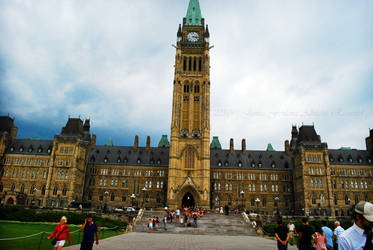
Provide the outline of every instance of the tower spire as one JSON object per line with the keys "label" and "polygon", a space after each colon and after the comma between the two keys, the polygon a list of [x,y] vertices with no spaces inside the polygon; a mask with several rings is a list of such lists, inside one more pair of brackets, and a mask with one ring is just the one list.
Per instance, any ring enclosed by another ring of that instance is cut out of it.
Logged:
{"label": "tower spire", "polygon": [[186,16],[185,18],[186,18],[185,26],[203,26],[202,23],[202,16],[200,7],[199,0],[190,0]]}

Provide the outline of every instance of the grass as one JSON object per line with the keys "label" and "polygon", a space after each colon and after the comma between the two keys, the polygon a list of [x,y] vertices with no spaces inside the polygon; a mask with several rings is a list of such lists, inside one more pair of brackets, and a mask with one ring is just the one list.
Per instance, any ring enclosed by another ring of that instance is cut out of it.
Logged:
{"label": "grass", "polygon": [[[0,241],[0,248],[1,250],[5,249],[9,250],[16,249],[31,249],[29,250],[38,249],[52,249],[52,246],[50,242],[47,238],[54,230],[57,224],[58,223],[46,223],[24,222],[20,222],[0,221],[0,239],[9,238],[20,237],[35,234],[41,232],[50,232],[41,234],[28,238],[23,239],[13,240]],[[117,231],[101,229],[100,228],[99,235],[100,240],[106,238],[118,235],[123,233],[123,231]],[[71,234],[72,244],[80,244],[83,234],[83,233],[79,231]],[[69,225],[70,232],[78,230],[80,226],[76,225]],[[66,247],[69,243],[64,243]]]}

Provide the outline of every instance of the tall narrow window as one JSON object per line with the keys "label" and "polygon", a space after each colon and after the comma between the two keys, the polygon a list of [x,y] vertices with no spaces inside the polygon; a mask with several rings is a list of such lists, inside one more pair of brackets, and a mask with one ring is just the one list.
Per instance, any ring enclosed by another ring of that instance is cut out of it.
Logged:
{"label": "tall narrow window", "polygon": [[191,71],[192,69],[192,57],[189,57],[189,63],[188,67],[189,65],[188,70]]}
{"label": "tall narrow window", "polygon": [[193,169],[194,167],[194,152],[192,148],[188,148],[186,153],[185,160],[185,168],[189,168]]}
{"label": "tall narrow window", "polygon": [[202,70],[202,59],[203,58],[199,57],[198,67],[198,71],[201,72]]}
{"label": "tall narrow window", "polygon": [[183,59],[183,71],[186,71],[187,67],[187,59],[185,56]]}
{"label": "tall narrow window", "polygon": [[196,61],[196,57],[194,57],[193,60],[193,71],[196,71],[196,66],[197,68]]}

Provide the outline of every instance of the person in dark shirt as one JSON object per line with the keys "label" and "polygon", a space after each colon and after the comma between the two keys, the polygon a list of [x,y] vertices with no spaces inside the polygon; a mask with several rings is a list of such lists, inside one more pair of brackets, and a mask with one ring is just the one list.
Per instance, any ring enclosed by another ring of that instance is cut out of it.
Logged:
{"label": "person in dark shirt", "polygon": [[277,240],[277,242],[278,250],[287,250],[288,248],[288,241],[290,236],[286,227],[283,226],[283,223],[281,219],[280,218],[277,222],[277,227],[275,230],[275,236]]}
{"label": "person in dark shirt", "polygon": [[80,230],[82,231],[84,230],[83,240],[82,241],[80,250],[92,250],[94,242],[94,234],[96,234],[96,245],[100,244],[99,243],[98,228],[96,224],[96,223],[93,222],[93,219],[91,215],[87,215],[87,219],[86,217],[84,224],[81,226]]}
{"label": "person in dark shirt", "polygon": [[308,223],[308,217],[307,219],[306,217],[302,219],[302,224],[298,232],[299,234],[299,236],[297,246],[300,250],[308,250],[312,249],[312,233],[313,235],[312,229]]}

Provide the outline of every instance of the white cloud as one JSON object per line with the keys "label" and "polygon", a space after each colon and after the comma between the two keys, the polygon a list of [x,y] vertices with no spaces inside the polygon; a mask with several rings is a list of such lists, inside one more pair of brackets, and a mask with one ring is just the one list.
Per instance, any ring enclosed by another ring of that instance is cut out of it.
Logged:
{"label": "white cloud", "polygon": [[[241,138],[245,138],[250,149],[265,149],[267,143],[271,141],[276,149],[283,149],[284,140],[289,139],[291,124],[315,123],[317,131],[330,147],[350,146],[364,149],[364,139],[373,123],[372,113],[373,103],[372,93],[373,67],[373,17],[369,11],[373,4],[368,1],[355,2],[343,1],[226,1],[200,0],[202,12],[210,29],[212,43],[216,46],[211,52],[211,110],[212,135],[219,135],[223,146],[228,147],[230,137],[235,138],[236,146],[240,145]],[[0,39],[0,65],[4,70],[0,87],[6,97],[1,112],[9,112],[26,120],[38,119],[50,122],[60,128],[68,115],[91,117],[93,129],[138,131],[156,136],[169,132],[171,112],[174,51],[170,45],[175,42],[177,27],[186,11],[187,1],[155,0],[128,1],[41,1],[1,1],[0,6],[0,31],[6,39]],[[97,134],[99,138],[109,136]]]}

